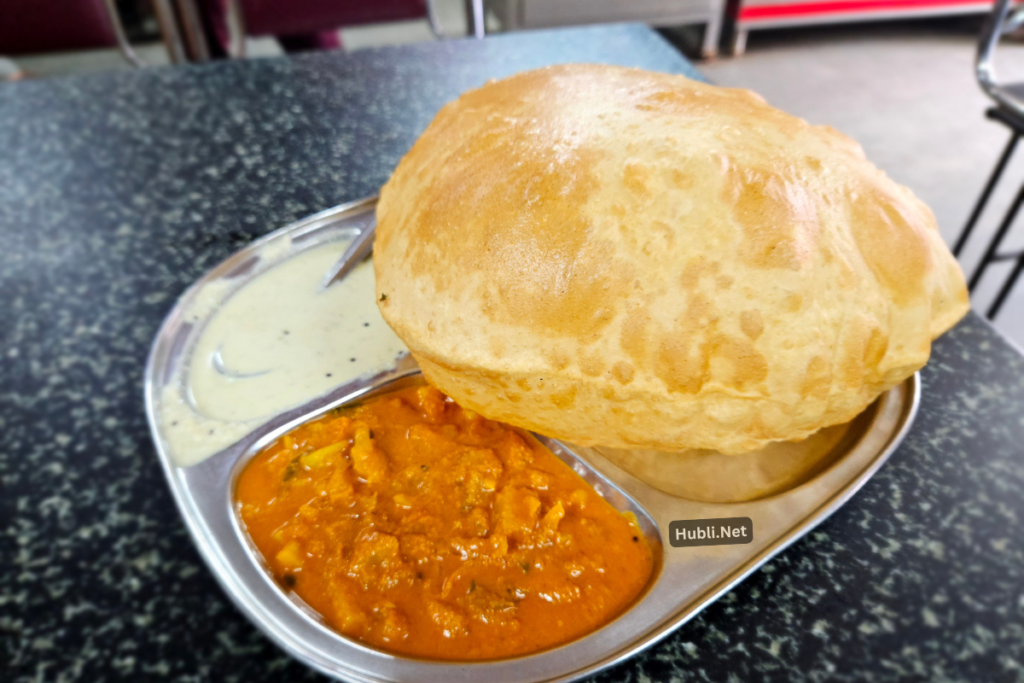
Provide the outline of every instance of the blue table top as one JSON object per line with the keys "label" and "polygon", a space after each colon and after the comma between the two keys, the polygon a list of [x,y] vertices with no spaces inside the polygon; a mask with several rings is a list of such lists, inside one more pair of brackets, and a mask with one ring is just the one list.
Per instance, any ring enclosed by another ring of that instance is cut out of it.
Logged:
{"label": "blue table top", "polygon": [[[657,34],[637,25],[524,33],[386,49],[113,73],[0,86],[0,417],[0,679],[19,681],[179,680],[252,681],[320,678],[275,648],[232,607],[200,560],[175,509],[149,439],[142,403],[142,373],[150,341],[177,296],[204,271],[260,234],[324,208],[374,193],[441,105],[490,78],[557,62],[607,62],[695,76],[694,68]],[[1021,681],[1024,673],[1024,357],[973,314],[938,342],[924,372],[921,413],[905,444],[855,498],[832,518],[659,645],[598,677],[607,681],[884,680]]]}

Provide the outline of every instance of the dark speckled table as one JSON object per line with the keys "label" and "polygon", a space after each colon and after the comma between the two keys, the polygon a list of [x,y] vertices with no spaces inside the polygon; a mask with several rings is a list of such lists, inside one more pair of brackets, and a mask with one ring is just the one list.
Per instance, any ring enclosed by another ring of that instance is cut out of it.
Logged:
{"label": "dark speckled table", "polygon": [[[379,50],[143,71],[0,85],[0,681],[97,681],[121,680],[244,681],[316,679],[317,675],[286,657],[234,610],[198,558],[169,496],[144,421],[141,384],[146,352],[162,318],[189,282],[252,238],[316,210],[374,193],[440,105],[485,79],[555,62],[600,61],[692,74],[692,68],[656,34],[640,27],[610,27],[537,33]],[[844,509],[660,645],[599,677],[604,681],[873,680],[1024,681],[1024,357],[973,315],[937,342],[926,370],[920,415],[904,445]]]}

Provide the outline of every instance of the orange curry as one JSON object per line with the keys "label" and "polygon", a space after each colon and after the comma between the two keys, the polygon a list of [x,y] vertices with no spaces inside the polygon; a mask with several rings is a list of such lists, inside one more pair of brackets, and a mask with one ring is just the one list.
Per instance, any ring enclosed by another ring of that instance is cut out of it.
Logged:
{"label": "orange curry", "polygon": [[618,512],[567,466],[528,434],[461,408],[434,388],[420,385],[343,408],[298,428],[253,458],[239,477],[236,501],[246,529],[279,583],[297,594],[339,632],[396,653],[447,660],[476,660],[526,654],[564,643],[604,625],[631,604],[648,582],[653,566],[652,551],[632,517]]}

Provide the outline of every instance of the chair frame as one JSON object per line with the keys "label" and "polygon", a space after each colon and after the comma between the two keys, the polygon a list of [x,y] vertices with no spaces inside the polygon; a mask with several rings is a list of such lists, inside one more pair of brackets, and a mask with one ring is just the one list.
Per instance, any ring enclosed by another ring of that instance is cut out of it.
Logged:
{"label": "chair frame", "polygon": [[[1024,7],[1013,8],[1011,0],[997,0],[993,11],[983,30],[978,49],[976,64],[976,78],[982,89],[997,105],[986,111],[986,116],[1007,126],[1012,134],[978,199],[966,224],[953,248],[953,254],[959,257],[967,243],[993,191],[1015,150],[1018,141],[1024,134],[1024,84],[999,84],[995,68],[995,52],[1001,37],[1024,26]],[[1021,187],[969,280],[967,289],[973,293],[989,265],[1000,261],[1016,260],[1015,265],[986,313],[987,318],[992,319],[996,317],[1024,270],[1024,250],[1000,254],[999,249],[1024,202],[1024,187]]]}
{"label": "chair frame", "polygon": [[[232,32],[228,53],[231,58],[244,58],[246,54],[246,39],[248,34],[246,30],[244,15],[238,0],[228,0],[229,27],[233,25],[237,30]],[[469,27],[473,36],[480,39],[485,37],[485,32],[483,0],[466,0]],[[426,15],[431,31],[437,39],[444,40],[453,37],[444,33],[436,11],[434,0],[425,0]],[[178,2],[186,2],[191,3],[195,0],[178,0]]]}

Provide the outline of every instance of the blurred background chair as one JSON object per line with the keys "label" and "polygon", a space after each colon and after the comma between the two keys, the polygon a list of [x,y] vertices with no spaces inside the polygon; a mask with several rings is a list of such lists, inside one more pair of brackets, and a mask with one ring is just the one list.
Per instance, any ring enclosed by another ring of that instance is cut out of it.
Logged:
{"label": "blurred background chair", "polygon": [[139,67],[142,63],[128,43],[114,0],[1,0],[0,5],[0,55],[8,56],[100,48],[118,48],[129,63]]}
{"label": "blurred background chair", "polygon": [[[995,62],[996,49],[1001,38],[1020,29],[1024,24],[1024,8],[1014,8],[1009,0],[997,0],[993,11],[982,33],[976,64],[976,77],[983,91],[997,104],[986,111],[986,116],[1007,126],[1010,130],[1010,137],[973,210],[953,249],[954,255],[960,257],[994,189],[1013,154],[1019,138],[1024,134],[1024,83],[1000,83],[996,77]],[[987,268],[994,263],[1014,260],[1015,264],[986,312],[988,319],[995,318],[1024,269],[1024,250],[1000,253],[999,249],[1011,227],[1024,201],[1024,187],[1021,187],[986,248],[968,283],[969,290],[973,292],[981,281]]]}
{"label": "blurred background chair", "polygon": [[[190,50],[190,58],[195,61],[227,56],[242,58],[246,52],[246,38],[274,36],[286,52],[309,50],[337,49],[341,47],[338,30],[347,27],[407,20],[426,19],[436,37],[444,37],[432,0],[326,0],[175,0],[186,44],[191,46],[204,42],[206,46]],[[482,17],[482,1],[474,0],[469,7],[471,13],[478,11]],[[476,37],[483,37],[482,18],[471,22],[480,29]]]}

